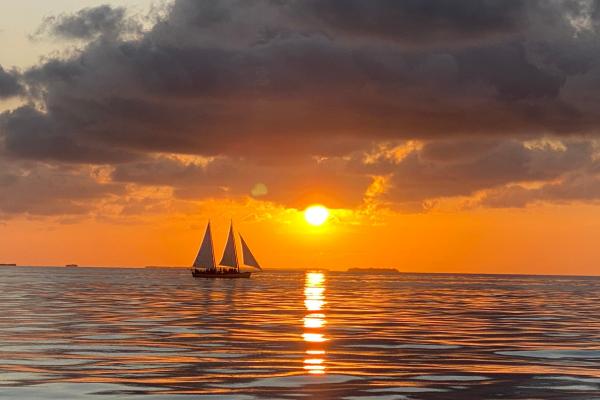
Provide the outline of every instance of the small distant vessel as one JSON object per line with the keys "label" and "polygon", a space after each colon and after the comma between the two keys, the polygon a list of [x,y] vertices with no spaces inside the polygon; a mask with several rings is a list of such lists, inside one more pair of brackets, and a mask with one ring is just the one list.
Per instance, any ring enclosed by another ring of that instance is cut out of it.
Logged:
{"label": "small distant vessel", "polygon": [[[192,276],[196,278],[224,278],[228,279],[237,278],[250,278],[252,272],[241,272],[236,247],[233,223],[231,223],[227,241],[221,261],[218,265],[215,262],[214,251],[210,221],[209,220],[202,243],[192,268]],[[239,233],[242,251],[242,260],[243,264],[260,270],[262,269],[243,238]]]}
{"label": "small distant vessel", "polygon": [[79,265],[77,264],[66,264],[65,267],[70,268],[79,267]]}

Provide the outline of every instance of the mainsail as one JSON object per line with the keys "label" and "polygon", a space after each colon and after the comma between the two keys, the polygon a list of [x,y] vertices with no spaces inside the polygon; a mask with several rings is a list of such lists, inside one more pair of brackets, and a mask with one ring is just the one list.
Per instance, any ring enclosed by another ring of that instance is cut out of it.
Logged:
{"label": "mainsail", "polygon": [[233,228],[233,224],[231,223],[230,229],[227,241],[221,261],[219,264],[223,266],[227,266],[232,267],[239,269],[239,265],[235,243],[235,240]]}
{"label": "mainsail", "polygon": [[214,254],[210,220],[207,225],[207,226],[203,240],[196,258],[193,265],[196,268],[203,268],[212,270],[216,268]]}
{"label": "mainsail", "polygon": [[240,237],[242,248],[243,264],[257,268],[257,269],[262,270],[262,269],[254,256],[250,250],[247,244],[243,238],[240,233]]}

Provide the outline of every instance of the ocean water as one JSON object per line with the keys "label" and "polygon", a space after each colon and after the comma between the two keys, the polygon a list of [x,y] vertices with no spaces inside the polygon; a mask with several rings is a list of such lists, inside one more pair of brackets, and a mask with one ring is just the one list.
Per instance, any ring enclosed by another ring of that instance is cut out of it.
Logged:
{"label": "ocean water", "polygon": [[345,399],[349,400],[446,399],[600,399],[600,279],[587,277],[558,277],[402,274],[394,275],[365,275],[330,272],[264,272],[246,280],[193,280],[188,270],[51,268],[0,268],[0,398],[41,399],[257,399]]}

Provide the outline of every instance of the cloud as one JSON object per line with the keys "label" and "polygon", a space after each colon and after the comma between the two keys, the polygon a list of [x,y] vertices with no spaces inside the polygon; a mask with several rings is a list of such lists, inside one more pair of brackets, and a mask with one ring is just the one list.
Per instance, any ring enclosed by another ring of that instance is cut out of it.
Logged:
{"label": "cloud", "polygon": [[116,183],[100,181],[92,169],[84,167],[76,168],[25,162],[16,162],[12,160],[0,159],[0,190],[2,194],[0,198],[0,214],[7,216],[20,214],[39,215],[81,215],[89,213],[97,206],[97,202],[112,196],[122,196],[125,192],[125,186]]}
{"label": "cloud", "polygon": [[4,150],[14,157],[35,160],[58,160],[79,163],[96,163],[115,162],[135,158],[133,154],[113,148],[108,147],[104,144],[88,143],[79,139],[73,132],[76,127],[67,123],[63,118],[50,118],[47,113],[43,113],[30,106],[23,106],[17,109],[0,114],[0,129],[6,132],[4,138]]}
{"label": "cloud", "polygon": [[0,99],[21,95],[23,92],[23,88],[20,84],[18,80],[17,74],[14,72],[9,72],[3,69],[3,68],[0,64]]}
{"label": "cloud", "polygon": [[[170,187],[177,198],[194,199],[250,195],[256,184],[266,185],[262,199],[292,206],[321,197],[343,206],[359,205],[372,182],[385,176],[386,188],[379,197],[398,207],[446,197],[470,196],[481,191],[499,190],[532,181],[554,182],[572,174],[583,173],[593,163],[592,142],[599,132],[600,29],[598,2],[558,1],[366,1],[175,0],[144,32],[133,26],[124,9],[102,6],[45,20],[41,31],[59,37],[85,40],[81,50],[48,58],[10,78],[26,90],[28,104],[0,115],[0,148],[7,159],[52,165],[109,167],[113,184]],[[396,158],[377,153],[377,149],[413,140],[423,144]],[[563,144],[564,148],[526,145],[547,136]]]}
{"label": "cloud", "polygon": [[568,174],[559,181],[555,182],[547,183],[537,187],[529,187],[518,185],[512,185],[488,191],[481,200],[480,204],[487,207],[502,208],[520,208],[531,204],[540,202],[555,203],[587,202],[596,203],[600,202],[600,175],[598,166],[596,166],[596,173],[588,173],[576,172]]}
{"label": "cloud", "polygon": [[[562,99],[560,95],[572,70],[580,74],[594,64],[584,50],[594,50],[592,42],[582,46],[572,65],[581,59],[580,70],[569,68],[557,69],[555,64],[563,61],[550,58],[544,45],[528,46],[531,41],[538,42],[537,33],[524,31],[521,36],[463,48],[447,47],[408,50],[374,38],[364,43],[340,42],[334,32],[325,34],[308,19],[288,15],[289,8],[272,2],[193,2],[180,0],[173,4],[168,15],[139,39],[129,40],[114,39],[91,43],[80,53],[69,59],[50,60],[26,72],[26,81],[34,93],[44,93],[49,118],[59,118],[72,125],[65,115],[56,115],[55,110],[74,110],[89,122],[85,127],[74,126],[81,137],[103,135],[107,144],[155,150],[180,151],[185,147],[191,153],[209,155],[236,151],[250,153],[258,150],[256,145],[275,140],[293,141],[295,136],[303,135],[301,152],[320,152],[324,135],[349,138],[428,137],[463,133],[480,134],[571,133],[594,129],[598,122],[596,115]],[[463,29],[468,7],[454,15],[451,7],[430,5],[421,9],[411,2],[389,2],[359,3],[368,8],[376,7],[382,15],[387,8],[409,15],[419,11],[424,23],[410,26],[420,38],[444,11],[452,22],[446,29]],[[474,19],[480,13],[491,18],[501,3],[491,2],[491,12],[472,4]],[[508,14],[533,12],[530,7],[505,5]],[[151,128],[140,121],[140,114],[154,116]],[[574,34],[564,28],[563,37]],[[547,62],[536,53],[544,51]],[[126,130],[128,134],[114,134],[118,130]],[[488,29],[496,31],[498,26],[491,24]],[[357,27],[356,35],[366,35]],[[289,19],[292,28],[284,28]]]}
{"label": "cloud", "polygon": [[388,188],[385,195],[389,201],[400,206],[411,203],[424,204],[428,201],[440,198],[471,196],[480,191],[498,188],[517,183],[523,183],[553,181],[566,175],[586,168],[594,162],[594,149],[591,143],[583,141],[565,141],[561,147],[551,146],[542,142],[528,145],[515,140],[446,140],[429,142],[405,155],[401,160],[394,160],[386,156],[366,164],[355,164],[355,167],[372,174],[388,176]]}
{"label": "cloud", "polygon": [[95,7],[83,9],[73,14],[63,14],[45,18],[41,26],[35,36],[39,37],[45,35],[50,35],[58,38],[67,39],[77,39],[88,40],[97,38],[99,36],[118,36],[123,33],[135,32],[139,27],[133,21],[126,19],[126,9],[122,7],[114,8],[108,5],[103,5]]}
{"label": "cloud", "polygon": [[166,186],[173,189],[175,197],[188,200],[208,198],[240,197],[252,197],[300,208],[317,201],[325,202],[332,207],[358,207],[372,180],[371,176],[354,174],[347,166],[347,162],[339,158],[320,160],[311,158],[301,159],[283,164],[279,162],[274,166],[269,162],[258,162],[254,160],[234,159],[223,157],[199,160],[165,156],[156,156],[146,160],[121,164],[115,167],[111,176],[113,181],[148,186]]}
{"label": "cloud", "polygon": [[360,0],[310,0],[295,2],[296,8],[323,29],[335,33],[342,33],[358,40],[366,38],[385,39],[413,47],[432,45],[475,43],[518,34],[527,29],[527,15],[528,7],[534,5],[536,1],[517,0],[508,2],[500,0],[483,1],[471,0],[457,2],[450,0],[409,0],[405,1],[383,0],[364,1]]}

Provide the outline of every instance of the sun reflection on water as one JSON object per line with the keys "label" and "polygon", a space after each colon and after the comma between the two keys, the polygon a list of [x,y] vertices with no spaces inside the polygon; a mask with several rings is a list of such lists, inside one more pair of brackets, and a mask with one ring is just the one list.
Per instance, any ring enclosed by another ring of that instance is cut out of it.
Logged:
{"label": "sun reflection on water", "polygon": [[[136,395],[140,398],[216,397],[229,400],[260,399],[330,399],[355,394],[357,399],[410,398],[430,399],[497,398],[503,393],[505,399],[598,399],[600,376],[600,350],[593,343],[600,343],[600,278],[409,274],[396,276],[267,271],[254,280],[192,280],[187,272],[174,269],[88,269],[5,267],[0,268],[0,399],[119,398]],[[93,397],[90,393],[108,393]]]}
{"label": "sun reflection on water", "polygon": [[304,328],[303,339],[307,343],[306,356],[304,360],[304,369],[311,374],[324,374],[326,369],[324,355],[326,354],[323,343],[328,340],[322,331],[326,323],[326,317],[322,310],[325,303],[325,278],[323,273],[317,272],[310,272],[306,274],[304,296],[305,294],[305,306],[308,312],[304,318]]}

